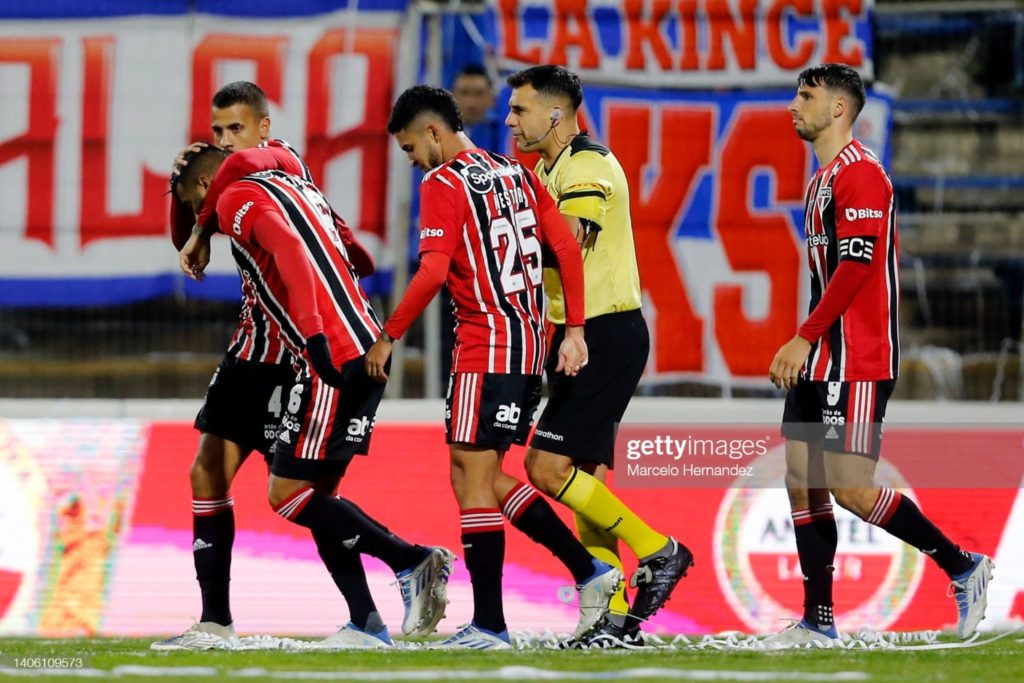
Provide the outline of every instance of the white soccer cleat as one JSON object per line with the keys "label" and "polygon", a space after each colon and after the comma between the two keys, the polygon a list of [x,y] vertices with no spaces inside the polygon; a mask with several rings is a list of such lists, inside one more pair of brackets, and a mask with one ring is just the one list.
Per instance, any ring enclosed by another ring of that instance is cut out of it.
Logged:
{"label": "white soccer cleat", "polygon": [[445,614],[445,609],[448,603],[447,590],[448,579],[451,573],[455,555],[445,548],[429,548],[429,554],[415,567],[398,573],[397,580],[405,609],[402,630],[405,635],[419,637],[431,634]]}
{"label": "white soccer cleat", "polygon": [[223,626],[214,622],[196,622],[193,626],[180,635],[152,643],[150,649],[160,651],[189,650],[197,651],[229,648],[237,636],[232,625]]}
{"label": "white soccer cleat", "polygon": [[595,628],[608,612],[610,600],[620,588],[623,580],[623,575],[619,570],[612,566],[594,559],[595,575],[585,582],[576,586],[579,597],[579,604],[580,616],[573,638],[577,640]]}
{"label": "white soccer cleat", "polygon": [[487,630],[470,623],[464,626],[454,635],[441,642],[429,645],[429,649],[472,649],[505,650],[512,649],[507,630],[498,633]]}
{"label": "white soccer cleat", "polygon": [[970,638],[977,630],[979,624],[984,618],[987,605],[987,591],[988,585],[992,578],[994,564],[990,558],[978,553],[970,553],[975,562],[971,569],[951,581],[948,592],[949,596],[955,599],[958,611],[957,636],[962,639]]}
{"label": "white soccer cleat", "polygon": [[360,629],[350,622],[341,628],[334,634],[317,643],[317,648],[336,650],[361,649],[379,649],[390,648],[394,646],[393,642],[390,637],[386,626],[376,633]]}
{"label": "white soccer cleat", "polygon": [[766,649],[773,650],[800,648],[811,646],[830,648],[836,645],[839,641],[837,632],[833,624],[827,632],[821,631],[801,620],[793,623],[782,631],[767,637],[762,642]]}

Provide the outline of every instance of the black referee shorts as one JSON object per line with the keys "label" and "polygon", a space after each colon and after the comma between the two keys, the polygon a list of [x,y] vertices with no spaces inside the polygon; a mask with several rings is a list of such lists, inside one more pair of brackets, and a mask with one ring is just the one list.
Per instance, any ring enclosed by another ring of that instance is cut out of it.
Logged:
{"label": "black referee shorts", "polygon": [[249,451],[257,450],[269,461],[276,438],[283,410],[283,400],[286,404],[289,390],[296,380],[296,373],[290,363],[272,364],[240,360],[228,353],[224,358],[213,375],[203,404],[195,420],[194,426],[197,430],[238,444]]}
{"label": "black referee shorts", "polygon": [[539,419],[530,445],[535,448],[569,457],[576,463],[590,462],[613,467],[613,453],[617,428],[646,366],[650,348],[649,333],[640,309],[632,311],[608,314],[586,320],[585,334],[590,360],[575,378],[554,372],[558,362],[558,348],[564,338],[565,326],[556,326],[545,369],[549,385],[549,401]]}

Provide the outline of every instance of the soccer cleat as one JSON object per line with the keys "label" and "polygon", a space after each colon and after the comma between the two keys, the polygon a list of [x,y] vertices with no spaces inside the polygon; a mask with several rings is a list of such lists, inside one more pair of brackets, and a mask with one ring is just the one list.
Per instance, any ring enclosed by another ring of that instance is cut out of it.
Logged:
{"label": "soccer cleat", "polygon": [[970,638],[977,631],[978,625],[984,618],[987,605],[987,589],[995,566],[990,558],[978,553],[970,553],[975,563],[969,570],[952,578],[947,595],[955,599],[958,612],[957,636],[962,639]]}
{"label": "soccer cleat", "polygon": [[196,622],[186,631],[180,635],[152,643],[150,649],[159,651],[192,650],[196,651],[227,648],[231,646],[231,641],[237,638],[233,625],[224,626],[213,622]]}
{"label": "soccer cleat", "polygon": [[595,558],[592,562],[595,570],[594,574],[586,581],[576,586],[579,597],[580,616],[574,635],[577,639],[594,628],[608,612],[609,602],[621,585],[623,579],[622,574],[617,568],[600,561]]}
{"label": "soccer cleat", "polygon": [[415,567],[399,572],[396,576],[405,609],[402,630],[405,635],[414,636],[426,636],[434,631],[438,622],[445,616],[445,608],[448,603],[447,592],[447,584],[455,557],[448,549],[439,548],[429,548],[426,557]]}
{"label": "soccer cleat", "polygon": [[379,632],[372,632],[361,629],[349,622],[334,634],[317,643],[317,648],[330,649],[376,649],[389,648],[394,646],[385,625]]}
{"label": "soccer cleat", "polygon": [[834,624],[831,624],[827,630],[822,630],[806,621],[802,620],[793,623],[782,631],[767,637],[762,642],[766,649],[775,650],[797,648],[817,644],[827,648],[833,647],[838,641],[838,634]]}
{"label": "soccer cleat", "polygon": [[457,633],[441,642],[430,645],[430,649],[487,649],[506,650],[512,648],[507,630],[496,632],[481,628],[472,623],[462,626]]}
{"label": "soccer cleat", "polygon": [[630,579],[630,586],[638,589],[635,599],[629,613],[630,617],[640,622],[646,621],[650,617],[667,602],[674,588],[694,563],[692,552],[673,538],[668,537],[673,546],[673,553],[667,556],[657,556],[641,563]]}
{"label": "soccer cleat", "polygon": [[563,643],[562,649],[622,649],[642,648],[645,644],[644,638],[638,622],[626,616],[626,622],[630,626],[621,626],[613,623],[607,616],[592,629],[581,636],[576,636]]}

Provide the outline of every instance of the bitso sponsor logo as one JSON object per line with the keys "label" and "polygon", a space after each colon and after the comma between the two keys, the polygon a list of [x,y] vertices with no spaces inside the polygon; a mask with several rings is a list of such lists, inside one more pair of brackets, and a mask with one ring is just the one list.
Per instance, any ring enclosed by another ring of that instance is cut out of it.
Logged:
{"label": "bitso sponsor logo", "polygon": [[444,230],[440,228],[424,228],[420,230],[419,236],[421,240],[427,238],[439,238],[444,236]]}
{"label": "bitso sponsor logo", "polygon": [[254,202],[250,201],[244,204],[234,215],[232,226],[233,232],[237,235],[241,235],[241,222],[246,214],[254,204]]}
{"label": "bitso sponsor logo", "polygon": [[[778,631],[780,619],[798,619],[802,616],[803,583],[787,495],[783,485],[785,470],[783,448],[777,448],[755,460],[757,487],[729,489],[717,514],[714,547],[715,570],[722,592],[738,617],[754,632]],[[879,630],[893,623],[906,609],[921,579],[925,557],[914,549],[841,508],[834,506],[839,539],[834,566],[834,593],[837,624],[841,631],[853,631],[864,626]],[[879,463],[878,478],[884,485],[903,489],[904,495],[912,495],[901,475],[886,460]]]}
{"label": "bitso sponsor logo", "polygon": [[845,216],[847,221],[854,221],[864,219],[872,219],[883,218],[884,214],[881,210],[865,209],[845,208]]}

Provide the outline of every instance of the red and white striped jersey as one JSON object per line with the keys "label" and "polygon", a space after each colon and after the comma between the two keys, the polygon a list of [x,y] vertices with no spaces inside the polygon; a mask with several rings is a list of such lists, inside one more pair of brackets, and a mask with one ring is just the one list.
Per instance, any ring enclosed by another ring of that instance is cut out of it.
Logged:
{"label": "red and white striped jersey", "polygon": [[[229,345],[228,353],[242,360],[270,363],[291,362],[281,339],[280,330],[273,318],[267,317],[257,301],[256,293],[247,259],[236,247],[232,240],[231,252],[241,277],[242,301],[238,324]],[[282,170],[312,182],[312,176],[298,152],[284,140],[271,139],[258,146],[272,153]]]}
{"label": "red and white striped jersey", "polygon": [[420,254],[436,250],[450,256],[452,260],[446,283],[452,296],[456,323],[456,341],[452,365],[453,372],[512,374],[542,374],[546,351],[542,266],[542,223],[553,218],[546,212],[553,211],[560,221],[555,205],[532,172],[513,159],[479,149],[462,150],[456,157],[426,174],[421,185]]}
{"label": "red and white striped jersey", "polygon": [[[276,325],[280,341],[295,357],[302,357],[306,342],[298,324],[306,311],[317,313],[322,318],[324,331],[329,341],[333,361],[338,366],[365,353],[378,337],[381,328],[369,302],[349,267],[346,252],[327,201],[312,183],[281,171],[267,171],[251,175],[233,184],[221,195],[217,204],[217,214],[221,230],[230,237],[242,261],[243,279],[251,285],[261,315]],[[301,241],[313,270],[315,282],[315,301],[292,301],[273,255],[253,238],[253,223],[260,214],[267,211],[277,213]]]}
{"label": "red and white striped jersey", "polygon": [[832,161],[817,172],[809,183],[805,198],[805,230],[811,279],[810,311],[814,311],[840,262],[848,259],[869,266],[869,274],[843,313],[812,347],[803,378],[815,381],[877,381],[897,378],[899,363],[899,332],[898,323],[899,291],[897,219],[892,184],[878,157],[854,139]]}

